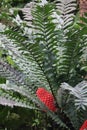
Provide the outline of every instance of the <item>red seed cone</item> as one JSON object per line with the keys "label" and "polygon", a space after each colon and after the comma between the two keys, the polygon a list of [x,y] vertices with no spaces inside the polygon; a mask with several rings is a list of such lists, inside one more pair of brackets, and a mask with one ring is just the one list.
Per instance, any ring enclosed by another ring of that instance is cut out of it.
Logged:
{"label": "red seed cone", "polygon": [[81,130],[87,130],[87,121],[86,119],[80,129]]}
{"label": "red seed cone", "polygon": [[36,92],[36,94],[40,101],[42,101],[46,106],[47,108],[48,106],[48,109],[54,112],[58,109],[56,108],[54,102],[54,98],[52,94],[45,89],[43,88],[38,88]]}

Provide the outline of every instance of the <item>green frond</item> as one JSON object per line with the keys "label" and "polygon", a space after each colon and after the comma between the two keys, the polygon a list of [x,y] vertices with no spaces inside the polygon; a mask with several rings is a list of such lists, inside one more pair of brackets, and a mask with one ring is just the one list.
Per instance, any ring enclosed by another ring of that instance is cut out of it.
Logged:
{"label": "green frond", "polygon": [[[86,120],[86,118],[84,114],[87,109],[86,101],[87,95],[86,96],[87,83],[86,81],[82,81],[82,82],[78,84],[74,87],[73,87],[66,83],[62,83],[59,90],[58,89],[57,98],[58,102],[61,107],[62,107],[63,111],[67,116],[69,118],[72,125],[76,130],[78,130],[81,122],[82,120],[83,122],[84,116]],[[82,112],[82,116],[81,114]]]}
{"label": "green frond", "polygon": [[77,9],[77,5],[76,0],[55,0],[54,2],[56,3],[56,7],[59,12],[60,12],[61,16],[61,17],[63,20],[63,27],[64,29],[71,25],[74,19],[75,13]]}
{"label": "green frond", "polygon": [[17,71],[12,67],[8,64],[7,63],[0,60],[0,74],[2,77],[6,77],[9,81],[9,79],[12,81],[18,83],[16,84],[20,84],[24,85],[25,84],[24,81],[26,82],[24,76],[21,72]]}
{"label": "green frond", "polygon": [[[73,128],[74,130],[74,128],[77,129],[78,129],[79,123],[78,111],[77,111],[74,103],[73,100],[72,96],[70,96],[69,92],[61,87],[58,89],[57,96],[57,100],[59,105],[63,110],[63,114],[64,112],[63,117],[65,120],[69,120],[67,123],[69,122],[69,124],[66,124],[70,126],[68,127],[72,126]],[[61,117],[62,119],[62,115],[61,113]],[[69,89],[68,86],[67,88]]]}
{"label": "green frond", "polygon": [[[33,94],[33,99],[31,94],[30,96],[28,91],[25,91],[27,90],[23,87],[17,86],[11,83],[6,83],[8,84],[0,84],[0,93],[1,91],[0,100],[1,98],[0,102],[1,100],[0,104],[3,105],[7,105],[11,107],[17,106],[20,107],[29,108],[29,109],[46,110],[46,111],[49,117],[50,116],[60,127],[67,128],[67,126],[62,121],[59,116],[59,118],[58,119],[58,115],[57,115],[52,112],[48,110],[48,107],[47,109],[45,105],[44,107],[44,104],[37,100],[38,101],[35,101],[35,97]],[[39,109],[36,107],[35,106],[36,103],[39,107],[40,105],[40,109]],[[22,99],[21,96],[17,96],[17,93],[21,94],[22,96]],[[18,92],[16,93],[16,97],[15,94],[15,93],[13,92]],[[31,102],[30,104],[30,100],[31,98]],[[24,95],[25,98],[23,98]]]}
{"label": "green frond", "polygon": [[[31,101],[38,105],[39,106],[43,105],[42,104],[40,105],[39,101],[37,101],[36,97],[35,99],[36,95],[34,94],[36,90],[35,87],[35,85],[37,86],[42,84],[40,82],[42,81],[40,79],[42,78],[40,77],[39,82],[38,79],[36,79],[37,77],[33,80],[31,79],[32,80],[28,79],[31,81],[28,81],[26,74],[25,77],[26,75],[26,80],[22,80],[20,79],[21,77],[20,78],[19,73],[16,73],[16,69],[14,72],[14,70],[10,65],[6,64],[6,61],[5,64],[4,63],[1,62],[2,64],[3,65],[4,64],[4,68],[3,66],[2,67],[0,72],[2,73],[0,73],[2,77],[4,74],[4,77],[12,82],[13,82],[16,84],[19,86],[13,85],[13,83],[12,84],[10,87],[10,83],[7,88],[4,86],[3,85],[3,89],[13,90],[15,92],[19,93],[27,98],[28,98],[29,102]],[[23,73],[20,72],[20,75],[23,77],[23,75],[21,75]],[[29,63],[24,64],[27,66]],[[18,81],[19,81],[21,82],[17,82],[16,78],[17,80],[18,77]],[[38,82],[37,84],[36,84],[37,80]],[[33,70],[31,71],[34,71],[34,67]],[[41,76],[42,75],[38,75],[40,76]],[[21,61],[20,63],[22,63]],[[32,78],[31,76],[30,78]],[[45,80],[43,79],[44,80],[45,83]],[[34,88],[33,86],[34,84]],[[31,73],[32,75],[32,72]],[[36,75],[36,72],[35,73]],[[27,74],[28,76],[28,73]],[[43,75],[42,77],[43,78]],[[36,83],[35,81],[36,80]]]}
{"label": "green frond", "polygon": [[86,94],[87,88],[87,82],[86,81],[82,81],[82,82],[78,84],[74,87],[72,87],[66,83],[63,83],[61,86],[62,89],[70,91],[70,95],[72,95],[76,98],[75,99],[73,98],[75,101],[75,105],[77,109],[83,108],[81,109],[85,110],[86,109],[87,103],[86,99],[87,97],[87,92]]}
{"label": "green frond", "polygon": [[[47,87],[45,88],[49,89],[49,85],[44,74],[43,73],[43,72],[40,68],[37,63],[31,55],[31,54],[26,51],[23,51],[23,54],[21,49],[20,51],[19,48],[20,47],[18,47],[11,41],[6,38],[5,37],[3,42],[2,40],[2,45],[1,45],[3,49],[7,50],[8,52],[8,54],[17,66],[18,69],[22,72],[23,72],[26,77],[27,81],[29,85],[27,85],[32,87],[30,87],[32,90],[37,87],[42,86]],[[4,43],[4,47],[3,45]]]}
{"label": "green frond", "polygon": [[[31,97],[27,96],[30,94],[28,93],[27,95],[27,91],[23,88],[10,83],[8,84],[0,84],[0,104],[3,105],[7,105],[11,107],[18,106],[19,107],[23,107],[31,109],[38,109],[33,105],[35,104],[30,103],[30,101],[26,99],[29,98],[29,99],[33,97],[29,96]],[[19,94],[17,94],[18,92]],[[20,96],[18,95],[20,94]],[[23,97],[24,95],[24,99]],[[34,99],[33,100],[34,102]]]}
{"label": "green frond", "polygon": [[[70,29],[69,31],[68,29],[68,33],[64,34],[63,34],[62,30],[60,33],[62,33],[61,36],[62,37],[60,41],[60,43],[55,50],[57,53],[56,52],[57,60],[56,64],[57,66],[57,72],[59,80],[61,80],[62,83],[64,80],[69,82],[70,79],[71,81],[72,73],[75,74],[75,70],[78,64],[78,60],[77,60],[79,57],[80,48],[79,45],[79,40],[78,31]],[[57,48],[57,52],[56,50]]]}
{"label": "green frond", "polygon": [[80,26],[82,27],[79,34],[81,38],[81,48],[80,52],[81,54],[80,58],[81,68],[82,66],[81,70],[85,70],[83,71],[87,72],[87,34],[86,36],[87,30],[87,25],[86,21],[87,23],[87,18],[85,17],[80,19],[82,20],[82,24]]}
{"label": "green frond", "polygon": [[[74,129],[78,130],[80,125],[80,123],[81,119],[80,121],[81,118],[78,111],[76,110],[76,106],[75,108],[73,101],[72,103],[72,97],[68,103],[65,103],[67,104],[63,107],[64,109],[64,111],[66,115],[67,115],[70,120],[70,122],[72,125]],[[73,117],[73,115],[74,115],[74,116]]]}
{"label": "green frond", "polygon": [[47,113],[53,120],[54,121],[62,128],[65,128],[66,130],[66,128],[70,130],[66,124],[64,123],[63,122],[60,118],[59,116],[52,112],[48,111]]}
{"label": "green frond", "polygon": [[82,54],[80,58],[81,67],[81,71],[82,69],[85,73],[85,77],[86,76],[87,70],[87,36],[85,36],[87,35],[83,36],[83,39],[81,51]]}
{"label": "green frond", "polygon": [[[58,35],[57,34],[55,30],[55,24],[51,21],[53,20],[51,15],[53,14],[54,10],[53,11],[53,6],[48,4],[43,7],[37,6],[37,8],[34,12],[33,10],[34,23],[33,24],[35,28],[35,32],[36,32],[33,37],[32,42],[29,43],[28,40],[30,39],[25,39],[21,37],[24,37],[20,35],[20,32],[18,36],[17,33],[19,32],[14,32],[13,34],[13,30],[10,29],[10,30],[5,31],[5,34],[11,39],[15,40],[17,43],[16,42],[16,46],[18,42],[18,47],[20,44],[20,50],[22,49],[29,52],[31,56],[36,63],[37,63],[44,75],[46,75],[46,78],[48,82],[51,81],[52,86],[56,86],[57,88],[57,82],[55,76],[56,78],[56,74],[54,73],[56,68],[54,67],[55,57],[53,53],[51,53],[51,50],[54,50],[54,46],[53,49],[51,49],[53,45],[52,44],[56,45],[57,43],[56,39],[58,38],[54,37]],[[39,25],[41,25],[41,24],[42,22],[43,27]],[[52,63],[51,61],[54,59],[54,61]],[[40,30],[44,30],[44,32],[42,31]],[[51,41],[51,37],[53,37],[52,39]],[[54,79],[54,83],[53,85],[53,81]],[[35,15],[38,14],[40,15]]]}
{"label": "green frond", "polygon": [[[57,35],[56,26],[53,22],[53,18],[54,19],[52,16],[54,12],[53,5],[46,4],[45,6],[44,4],[44,7],[37,6],[35,11],[33,11],[34,23],[33,22],[36,31],[34,37],[35,37],[34,42],[35,40],[35,45],[37,45],[38,43],[39,48],[39,52],[41,49],[41,51],[39,55],[38,52],[34,50],[33,51],[33,46],[32,48],[33,54],[36,55],[38,56],[36,57],[42,57],[40,56],[41,53],[42,54],[44,58],[42,60],[42,66],[41,66],[44,72],[47,77],[48,81],[49,82],[53,85],[50,86],[54,86],[57,87],[57,79],[56,75],[57,76],[55,72],[56,72],[56,68],[55,66],[56,62],[55,51],[54,53],[56,46],[57,48]],[[39,64],[40,66],[40,63]]]}

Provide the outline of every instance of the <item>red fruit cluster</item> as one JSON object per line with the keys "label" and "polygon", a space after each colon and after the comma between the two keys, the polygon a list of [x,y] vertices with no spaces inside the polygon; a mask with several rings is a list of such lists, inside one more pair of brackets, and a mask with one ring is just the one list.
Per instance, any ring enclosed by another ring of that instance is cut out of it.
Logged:
{"label": "red fruit cluster", "polygon": [[47,108],[48,106],[48,109],[54,112],[58,109],[56,108],[54,102],[54,98],[52,94],[45,89],[43,88],[38,88],[36,92],[36,94],[40,101],[44,103],[46,106]]}
{"label": "red fruit cluster", "polygon": [[81,130],[87,130],[87,121],[86,119],[80,129]]}

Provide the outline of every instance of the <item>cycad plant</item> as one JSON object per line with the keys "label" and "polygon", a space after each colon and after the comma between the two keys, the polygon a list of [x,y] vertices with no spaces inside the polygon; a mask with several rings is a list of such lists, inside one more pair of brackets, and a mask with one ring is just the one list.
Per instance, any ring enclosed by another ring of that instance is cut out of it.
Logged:
{"label": "cycad plant", "polygon": [[[1,41],[0,46],[2,51],[0,55],[0,75],[6,79],[6,83],[0,85],[0,104],[4,105],[8,105],[12,107],[17,106],[23,107],[31,109],[36,109],[42,111],[52,118],[57,125],[59,130],[79,130],[83,122],[87,117],[86,113],[87,109],[87,83],[86,79],[87,65],[87,53],[86,55],[87,45],[86,31],[87,29],[86,18],[82,18],[83,23],[77,23],[77,18],[75,15],[77,9],[77,5],[75,0],[57,0],[52,3],[48,2],[36,3],[38,2],[31,3],[24,9],[22,9],[24,16],[25,22],[27,19],[26,26],[24,23],[24,27],[18,26],[14,23],[14,27],[6,27],[1,33],[0,37]],[[28,32],[25,33],[26,28]]]}

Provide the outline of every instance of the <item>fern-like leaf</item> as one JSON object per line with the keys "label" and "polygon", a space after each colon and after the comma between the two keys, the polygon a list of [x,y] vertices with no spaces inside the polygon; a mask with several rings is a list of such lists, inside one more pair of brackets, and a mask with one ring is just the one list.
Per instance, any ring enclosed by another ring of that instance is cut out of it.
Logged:
{"label": "fern-like leaf", "polygon": [[78,109],[82,108],[83,109],[85,110],[87,105],[87,99],[86,101],[87,95],[87,82],[86,81],[82,81],[82,82],[78,84],[74,87],[72,87],[68,84],[67,83],[63,83],[61,86],[62,89],[70,91],[70,94],[74,96],[75,97],[74,101],[75,99],[75,105],[77,108]]}
{"label": "fern-like leaf", "polygon": [[23,73],[22,75],[19,71],[15,71],[13,67],[12,67],[8,64],[6,62],[0,61],[0,74],[3,78],[3,76],[6,77],[6,78],[11,80],[12,81],[18,83],[16,84],[20,84],[24,85],[24,78]]}
{"label": "fern-like leaf", "polygon": [[71,25],[74,19],[75,14],[77,7],[76,0],[55,0],[56,4],[56,7],[57,9],[60,13],[63,20],[63,27],[64,29]]}

